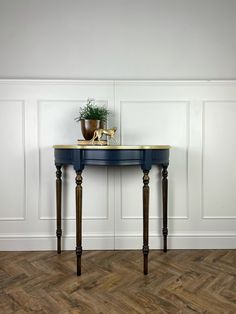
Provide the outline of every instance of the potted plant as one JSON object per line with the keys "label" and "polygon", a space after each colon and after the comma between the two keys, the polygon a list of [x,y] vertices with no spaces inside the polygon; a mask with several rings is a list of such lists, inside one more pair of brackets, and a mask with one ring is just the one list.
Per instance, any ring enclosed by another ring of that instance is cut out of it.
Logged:
{"label": "potted plant", "polygon": [[85,140],[91,140],[94,134],[94,131],[101,128],[104,128],[107,120],[107,116],[108,116],[110,112],[109,111],[105,106],[100,106],[96,105],[95,100],[92,98],[88,98],[86,104],[82,107],[80,107],[79,114],[80,115],[74,119],[78,122],[81,121],[81,129],[83,136]]}

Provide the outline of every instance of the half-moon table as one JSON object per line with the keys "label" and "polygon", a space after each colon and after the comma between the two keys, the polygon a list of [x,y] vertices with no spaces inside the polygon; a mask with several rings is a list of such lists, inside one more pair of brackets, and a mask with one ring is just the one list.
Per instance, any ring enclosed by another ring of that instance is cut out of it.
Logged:
{"label": "half-moon table", "polygon": [[56,196],[57,218],[57,227],[56,231],[57,241],[57,253],[61,254],[61,239],[62,235],[61,222],[61,209],[62,173],[61,168],[65,165],[73,165],[76,173],[75,183],[76,182],[75,194],[76,200],[76,245],[77,267],[77,275],[81,275],[82,238],[82,172],[85,166],[93,165],[100,166],[122,166],[139,165],[143,172],[143,250],[144,261],[143,270],[145,275],[148,274],[148,259],[149,247],[148,243],[149,231],[149,172],[153,164],[162,168],[162,187],[163,209],[163,227],[162,231],[164,244],[163,247],[165,253],[167,250],[167,237],[168,233],[167,222],[168,175],[169,156],[170,146],[166,145],[144,146],[105,146],[63,145],[54,145],[56,172]]}

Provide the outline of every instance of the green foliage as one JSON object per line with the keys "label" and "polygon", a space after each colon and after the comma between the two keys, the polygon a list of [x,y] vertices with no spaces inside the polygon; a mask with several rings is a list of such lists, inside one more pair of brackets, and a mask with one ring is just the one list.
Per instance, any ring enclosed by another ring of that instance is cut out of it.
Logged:
{"label": "green foliage", "polygon": [[77,121],[77,122],[81,120],[88,119],[100,120],[105,122],[107,121],[107,117],[110,113],[110,111],[104,106],[99,106],[95,104],[95,100],[91,98],[88,98],[87,101],[86,105],[82,107],[80,107],[79,114],[79,116],[74,119]]}

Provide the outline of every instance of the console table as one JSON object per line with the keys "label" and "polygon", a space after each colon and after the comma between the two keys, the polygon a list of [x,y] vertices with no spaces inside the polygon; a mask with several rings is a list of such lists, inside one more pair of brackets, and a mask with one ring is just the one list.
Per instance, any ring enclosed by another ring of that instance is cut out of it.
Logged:
{"label": "console table", "polygon": [[62,174],[61,167],[64,165],[73,165],[76,173],[75,183],[76,182],[75,194],[76,200],[76,245],[77,267],[77,276],[81,275],[82,238],[82,172],[85,166],[93,165],[100,166],[121,166],[140,165],[143,172],[143,251],[144,261],[143,270],[145,275],[148,274],[148,259],[149,247],[148,243],[149,231],[149,172],[153,164],[162,167],[162,187],[163,209],[163,227],[162,231],[164,244],[163,249],[165,253],[167,250],[167,237],[168,233],[167,222],[168,175],[169,155],[170,146],[90,146],[68,145],[54,145],[56,172],[56,196],[57,218],[57,228],[56,232],[57,240],[57,253],[61,254],[61,238],[62,234],[61,223],[61,208]]}

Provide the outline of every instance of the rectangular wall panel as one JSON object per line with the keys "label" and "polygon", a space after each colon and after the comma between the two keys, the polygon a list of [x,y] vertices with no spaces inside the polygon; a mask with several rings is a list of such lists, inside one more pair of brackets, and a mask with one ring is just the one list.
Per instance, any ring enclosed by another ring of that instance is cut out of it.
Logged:
{"label": "rectangular wall panel", "polygon": [[[188,163],[189,117],[189,102],[149,101],[130,101],[121,103],[120,115],[121,127],[121,140],[123,144],[142,145],[158,145],[165,144],[172,145],[171,154],[171,161],[169,169],[169,206],[170,210],[169,213],[170,217],[179,218],[187,218],[188,214],[187,193]],[[129,170],[122,169],[122,179],[121,183],[122,195],[122,218],[142,218],[141,181],[141,169]],[[151,174],[151,178],[150,185],[151,189],[150,210],[150,217],[156,218],[161,216],[161,195],[157,192],[160,185],[160,172],[153,167]]]}
{"label": "rectangular wall panel", "polygon": [[25,218],[26,207],[25,196],[25,149],[24,110],[24,102],[19,100],[12,100],[6,101],[0,99],[0,122],[1,130],[0,134],[1,152],[0,156],[1,166],[0,197],[0,220],[24,220]]}
{"label": "rectangular wall panel", "polygon": [[[84,105],[85,101],[80,100],[68,101],[45,101],[38,102],[38,121],[39,143],[39,176],[40,180],[39,185],[39,215],[40,219],[55,219],[55,179],[54,152],[52,146],[57,143],[72,144],[76,144],[78,138],[82,138],[80,128],[80,124],[73,119],[78,116],[79,107]],[[108,174],[106,168],[90,167],[83,170],[83,186],[84,190],[83,197],[83,206],[86,210],[83,215],[83,219],[108,219],[108,195],[107,191],[108,185]],[[75,172],[72,166],[68,166],[63,173],[63,217],[66,219],[75,219]]]}
{"label": "rectangular wall panel", "polygon": [[234,101],[208,101],[203,104],[203,144],[202,161],[203,165],[202,200],[202,212],[203,218],[227,218],[229,219],[236,218],[236,195],[235,190],[236,174],[235,159],[236,147],[235,143],[236,125],[236,100]]}

